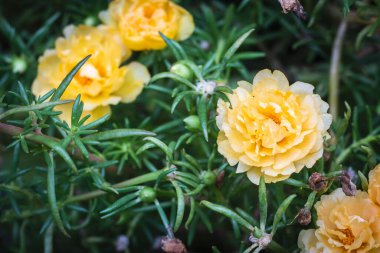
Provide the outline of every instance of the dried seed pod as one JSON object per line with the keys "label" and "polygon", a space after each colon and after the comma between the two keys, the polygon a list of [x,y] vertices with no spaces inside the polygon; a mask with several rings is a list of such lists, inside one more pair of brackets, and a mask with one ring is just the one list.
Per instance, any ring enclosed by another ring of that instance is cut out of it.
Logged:
{"label": "dried seed pod", "polygon": [[220,188],[223,184],[224,183],[225,171],[221,171],[217,176],[216,183],[217,187]]}
{"label": "dried seed pod", "polygon": [[341,175],[339,176],[339,180],[340,180],[343,192],[348,196],[354,196],[356,193],[356,185],[351,181],[351,177],[348,171],[343,171]]}
{"label": "dried seed pod", "polygon": [[171,238],[167,236],[161,239],[161,248],[164,252],[169,253],[186,253],[187,251],[185,246],[182,242],[182,241],[176,238]]}
{"label": "dried seed pod", "polygon": [[323,155],[324,161],[328,161],[331,157],[331,152],[324,150]]}
{"label": "dried seed pod", "polygon": [[304,10],[303,6],[301,4],[298,0],[279,0],[280,3],[284,13],[287,13],[291,11],[295,13],[298,17],[302,19],[306,19],[307,14],[306,13]]}
{"label": "dried seed pod", "polygon": [[314,172],[309,178],[308,182],[311,189],[318,192],[325,190],[328,184],[327,178],[323,176],[320,173]]}
{"label": "dried seed pod", "polygon": [[299,224],[304,225],[305,225],[305,226],[310,224],[312,216],[311,217],[311,213],[309,209],[307,208],[301,208],[297,216],[297,220]]}

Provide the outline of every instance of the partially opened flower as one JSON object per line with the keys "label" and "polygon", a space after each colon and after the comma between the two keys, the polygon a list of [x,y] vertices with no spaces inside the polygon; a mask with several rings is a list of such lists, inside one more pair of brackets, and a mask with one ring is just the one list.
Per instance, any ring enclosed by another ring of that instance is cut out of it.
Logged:
{"label": "partially opened flower", "polygon": [[[148,82],[150,78],[149,73],[145,66],[137,62],[133,62],[125,66],[120,67],[121,62],[130,55],[130,51],[126,50],[123,46],[119,37],[115,31],[105,26],[93,27],[81,25],[77,27],[71,26],[66,27],[64,31],[64,37],[57,39],[55,50],[48,50],[39,58],[38,74],[32,86],[32,91],[36,96],[40,96],[52,89],[57,87],[70,70],[81,60],[88,55],[92,55],[75,76],[63,95],[61,99],[75,99],[79,93],[84,104],[84,110],[83,117],[87,114],[91,115],[89,121],[95,120],[110,112],[110,105],[114,105],[120,102],[126,103],[134,101],[143,89],[144,83]],[[70,119],[72,103],[68,105],[56,106],[57,110],[61,110],[64,113],[60,116],[69,123]]]}
{"label": "partially opened flower", "polygon": [[218,104],[216,123],[220,130],[217,141],[218,145],[218,151],[226,158],[230,165],[237,165],[237,173],[246,172],[248,177],[253,183],[258,184],[260,177],[264,176],[266,182],[275,182],[289,178],[292,173],[298,173],[304,167],[311,168],[322,155],[323,151],[323,142],[332,121],[331,115],[327,113],[329,105],[321,99],[319,95],[313,94],[314,86],[301,82],[297,82],[289,86],[289,82],[283,73],[279,71],[272,72],[266,69],[261,71],[254,77],[253,84],[244,81],[238,82],[239,86],[229,95],[230,104],[219,99]]}
{"label": "partially opened flower", "polygon": [[380,206],[380,164],[370,171],[369,176],[369,181],[368,190],[369,196],[373,202]]}
{"label": "partially opened flower", "polygon": [[187,39],[194,32],[194,23],[192,15],[183,8],[168,0],[115,0],[110,3],[108,10],[101,12],[100,17],[103,22],[108,25],[116,28],[119,32],[126,46],[133,50],[148,50],[153,49],[155,50],[164,48],[166,45],[159,33],[160,32],[170,39],[179,40]]}

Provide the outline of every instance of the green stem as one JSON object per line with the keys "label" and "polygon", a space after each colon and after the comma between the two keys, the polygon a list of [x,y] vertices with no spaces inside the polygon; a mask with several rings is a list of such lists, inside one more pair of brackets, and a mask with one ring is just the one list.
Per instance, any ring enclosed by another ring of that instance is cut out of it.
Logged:
{"label": "green stem", "polygon": [[268,245],[268,249],[273,252],[276,253],[288,253],[288,250],[287,250],[276,242],[272,240],[270,244]]}
{"label": "green stem", "polygon": [[[141,184],[152,181],[155,181],[162,172],[164,169],[149,173],[130,179],[124,181],[113,185],[111,186],[116,189],[125,187],[138,185]],[[100,190],[96,190],[91,192],[71,197],[67,199],[64,203],[64,204],[68,204],[70,203],[83,201],[95,198],[103,195],[107,193],[105,192]]]}
{"label": "green stem", "polygon": [[172,239],[175,238],[171,227],[169,224],[169,223],[168,219],[159,202],[156,198],[154,202],[155,203],[157,210],[162,221],[169,237],[170,238]]}
{"label": "green stem", "polygon": [[15,108],[9,110],[1,114],[0,115],[0,120],[13,114],[25,112],[33,111],[42,109],[53,106],[65,104],[73,102],[73,100],[64,100],[62,101],[46,102],[46,103],[31,105],[26,106],[22,106]]}
{"label": "green stem", "polygon": [[[270,243],[267,247],[271,252],[278,253],[288,253],[288,251],[283,247],[275,241],[272,239]],[[253,231],[253,235],[257,238],[259,238],[263,236],[263,232],[257,227],[255,227]]]}
{"label": "green stem", "polygon": [[338,115],[339,97],[339,78],[340,80],[339,73],[342,47],[343,41],[347,26],[347,20],[343,19],[340,24],[337,33],[336,37],[334,41],[334,45],[332,50],[332,54],[330,66],[330,71],[329,94],[329,101],[331,114],[333,115],[334,119],[336,119]]}
{"label": "green stem", "polygon": [[338,165],[344,162],[348,155],[355,149],[361,146],[377,140],[380,138],[380,136],[378,135],[370,135],[358,141],[352,143],[349,147],[344,150],[340,154],[337,158],[335,164]]}
{"label": "green stem", "polygon": [[[157,171],[123,181],[112,186],[114,188],[120,188],[137,185],[152,181],[155,181],[164,169],[162,169]],[[0,222],[3,222],[15,219],[27,219],[34,216],[44,214],[48,211],[48,207],[44,207],[44,208],[36,210],[28,210],[21,212],[20,216],[12,212],[6,213],[0,216]],[[68,198],[62,205],[66,205],[71,203],[84,201],[88,200],[107,194],[106,192],[99,190],[94,191],[79,195]]]}
{"label": "green stem", "polygon": [[47,230],[46,229],[44,240],[44,253],[53,253],[53,241],[54,229],[54,225],[55,224],[51,223]]}
{"label": "green stem", "polygon": [[[0,124],[0,133],[1,133],[13,136],[18,136],[23,134],[24,130],[24,129],[19,127],[7,124],[1,123]],[[35,133],[31,133],[24,135],[25,139],[34,143],[41,144],[42,144],[39,139],[38,137],[42,136],[56,142],[59,142],[60,140],[56,138],[39,133],[33,132]],[[105,161],[101,158],[93,154],[89,154],[88,160],[93,162],[97,162],[100,163]],[[83,160],[84,158],[79,148],[75,148],[73,154],[73,156],[77,158],[78,159]],[[71,149],[71,145],[68,149],[69,150]]]}

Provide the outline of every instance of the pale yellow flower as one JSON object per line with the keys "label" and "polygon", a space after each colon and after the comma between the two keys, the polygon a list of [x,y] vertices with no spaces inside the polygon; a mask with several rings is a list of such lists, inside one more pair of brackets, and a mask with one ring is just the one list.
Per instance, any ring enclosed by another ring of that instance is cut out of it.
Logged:
{"label": "pale yellow flower", "polygon": [[380,252],[380,208],[371,201],[366,192],[357,191],[356,196],[346,196],[340,187],[330,194],[322,196],[320,201],[315,204],[318,216],[317,225],[318,227],[315,234],[319,242],[329,248],[331,253],[340,253],[351,252],[353,253]]}
{"label": "pale yellow flower", "polygon": [[323,154],[323,142],[332,121],[331,115],[327,113],[329,105],[321,99],[319,95],[313,94],[314,86],[301,82],[297,82],[289,86],[289,82],[283,73],[279,71],[272,72],[267,69],[261,71],[254,77],[253,85],[244,81],[238,82],[239,86],[229,97],[231,104],[219,99],[218,104],[216,122],[220,130],[217,141],[218,145],[218,150],[232,166],[238,164],[237,169],[238,173],[246,172],[248,177],[253,183],[258,184],[260,176],[264,176],[266,182],[275,182],[289,178],[292,173],[297,173],[305,166],[310,169]]}
{"label": "pale yellow flower", "polygon": [[370,171],[369,176],[369,181],[368,190],[369,196],[372,201],[378,205],[380,205],[380,164],[378,164],[374,169]]}
{"label": "pale yellow flower", "polygon": [[308,230],[302,230],[299,235],[298,240],[298,246],[301,250],[300,253],[331,253],[330,249],[327,248],[324,244],[319,241],[315,234],[316,230],[314,229],[310,229]]}
{"label": "pale yellow flower", "polygon": [[108,10],[101,12],[99,16],[104,23],[116,28],[119,32],[126,46],[133,50],[148,50],[153,49],[155,50],[164,48],[166,45],[162,38],[160,37],[159,32],[163,33],[166,37],[176,40],[185,40],[194,32],[194,23],[192,15],[183,8],[168,0],[115,0],[110,3]]}
{"label": "pale yellow flower", "polygon": [[[77,27],[69,26],[65,28],[63,37],[57,39],[54,50],[48,50],[40,57],[37,76],[32,86],[32,91],[36,96],[40,96],[52,89],[57,87],[63,79],[76,64],[85,57],[90,54],[92,55],[75,76],[63,95],[61,99],[75,99],[79,93],[84,104],[84,117],[87,113],[91,115],[90,121],[95,120],[110,112],[110,105],[114,105],[120,102],[127,103],[134,101],[150,78],[149,73],[145,66],[137,62],[133,62],[125,66],[120,67],[121,62],[130,55],[130,52],[123,47],[121,40],[115,31],[105,26],[93,27],[81,25]],[[70,123],[71,105],[59,106],[56,108],[64,113],[60,117]]]}

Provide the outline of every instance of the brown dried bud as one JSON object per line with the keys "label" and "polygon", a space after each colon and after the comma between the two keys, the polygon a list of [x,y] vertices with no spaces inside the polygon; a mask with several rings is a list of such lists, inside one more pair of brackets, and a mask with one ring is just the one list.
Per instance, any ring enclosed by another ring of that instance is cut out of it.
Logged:
{"label": "brown dried bud", "polygon": [[288,13],[290,11],[294,12],[298,17],[302,19],[306,19],[306,12],[305,12],[303,7],[298,0],[279,0],[280,3],[284,13]]}
{"label": "brown dried bud", "polygon": [[305,226],[310,224],[312,216],[311,217],[311,213],[309,209],[307,208],[303,208],[299,211],[297,219],[299,224],[304,225],[305,225]]}
{"label": "brown dried bud", "polygon": [[321,175],[320,173],[314,172],[309,178],[309,185],[311,189],[318,192],[322,191],[327,188],[328,183],[327,178]]}
{"label": "brown dried bud", "polygon": [[219,189],[223,184],[224,182],[225,172],[224,170],[222,171],[217,175],[216,184]]}
{"label": "brown dried bud", "polygon": [[324,161],[328,161],[331,157],[331,152],[324,150],[323,155]]}
{"label": "brown dried bud", "polygon": [[168,236],[161,238],[161,248],[164,252],[169,253],[187,253],[186,248],[182,242],[182,241],[176,238],[169,238]]}
{"label": "brown dried bud", "polygon": [[354,196],[356,193],[356,185],[351,181],[351,177],[348,171],[343,171],[341,175],[339,177],[341,184],[343,192],[348,196]]}

